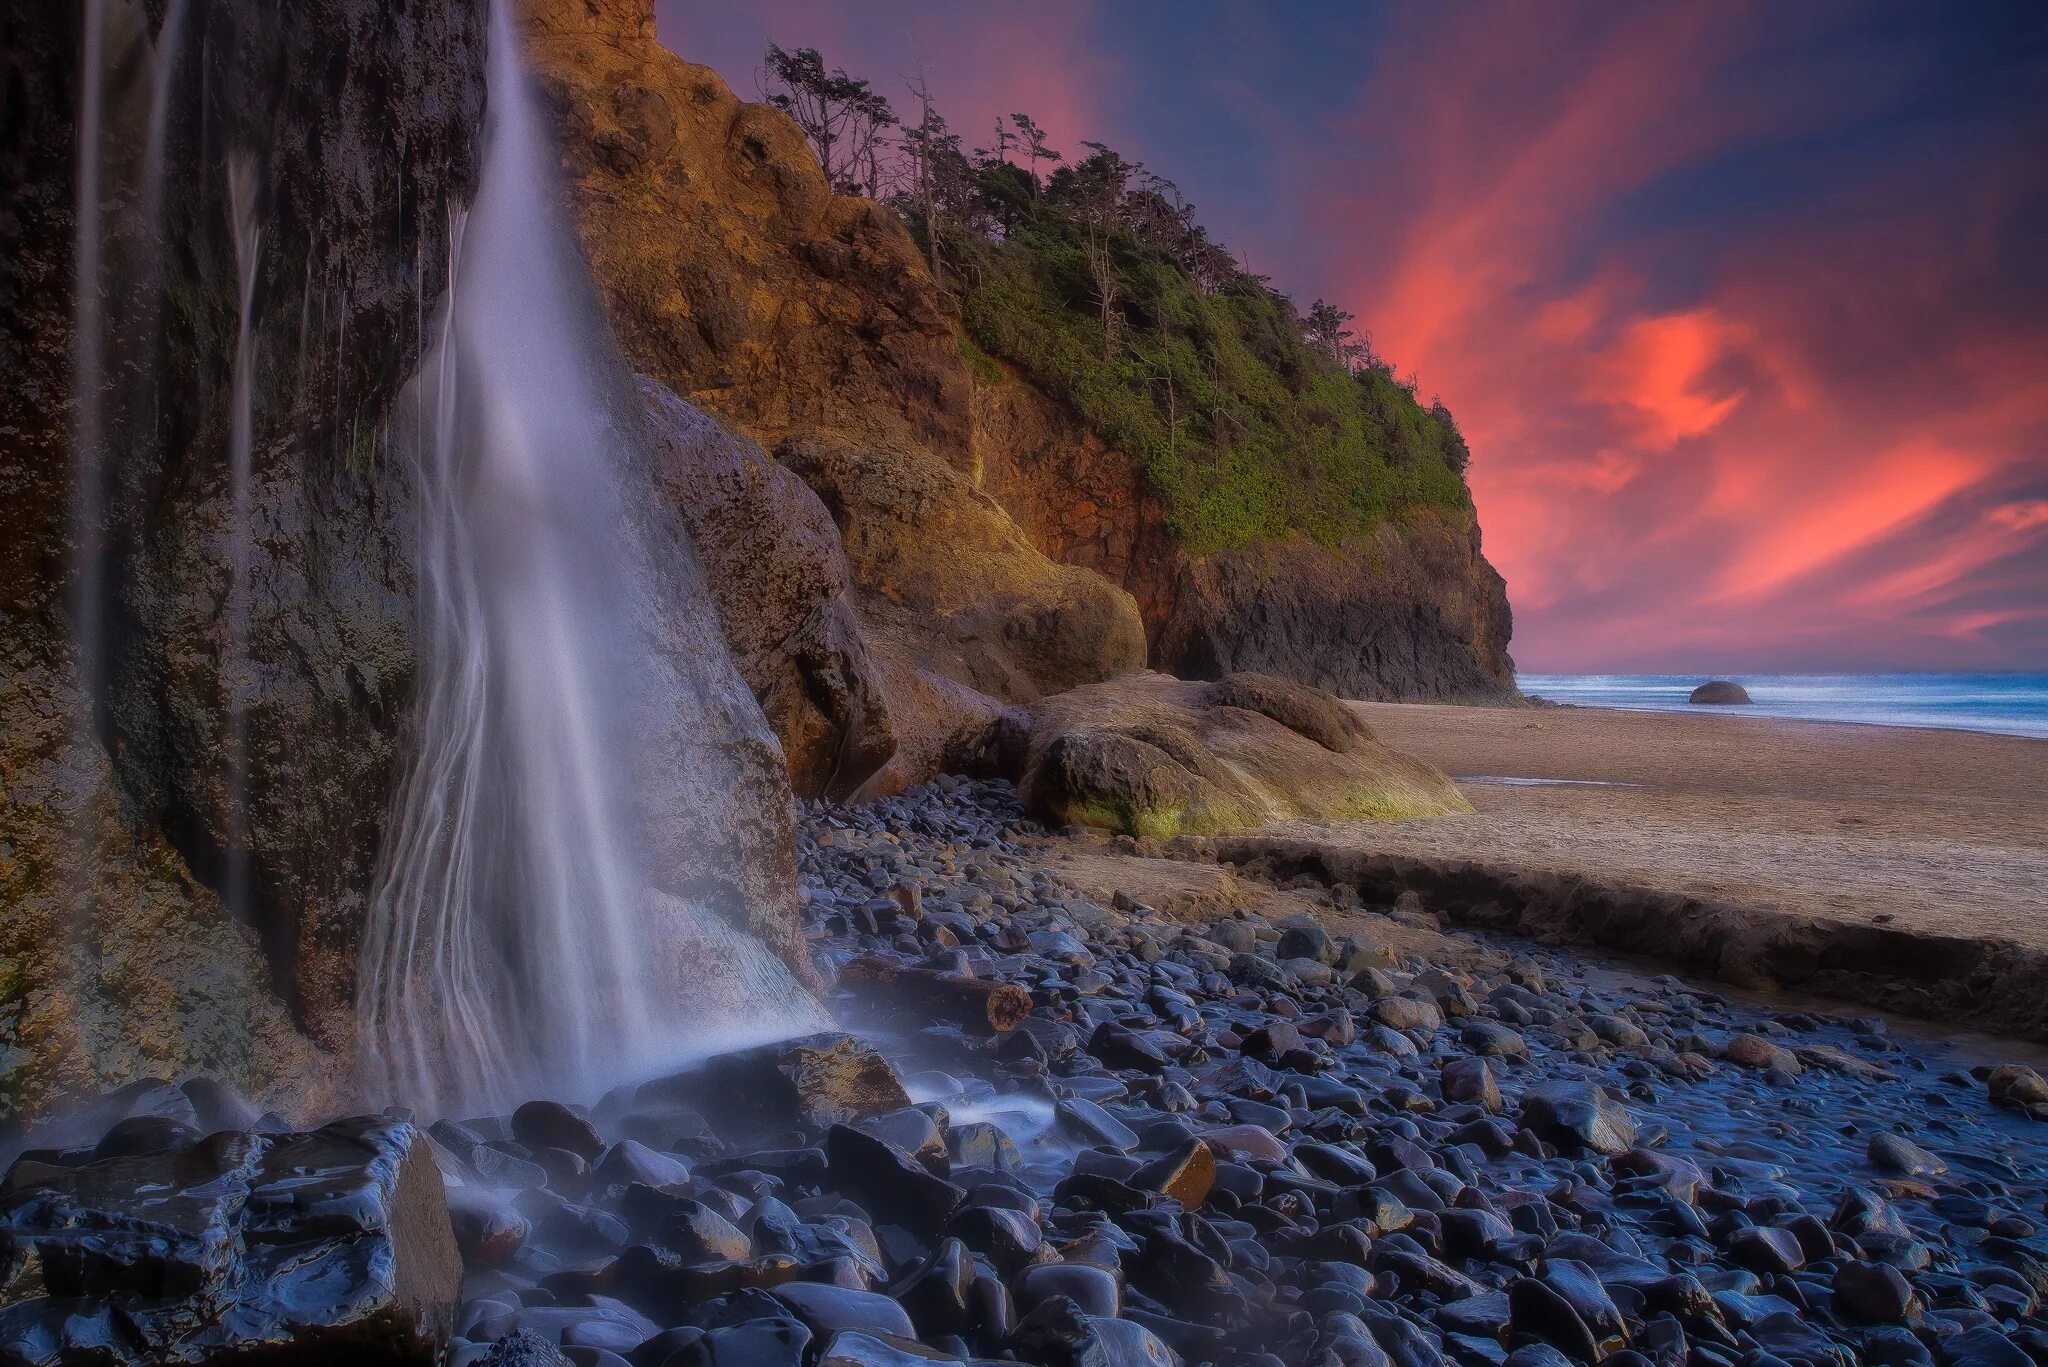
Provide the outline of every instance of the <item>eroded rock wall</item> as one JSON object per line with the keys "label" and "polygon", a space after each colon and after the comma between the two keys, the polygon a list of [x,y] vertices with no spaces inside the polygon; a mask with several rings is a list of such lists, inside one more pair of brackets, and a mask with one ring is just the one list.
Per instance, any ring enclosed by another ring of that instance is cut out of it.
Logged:
{"label": "eroded rock wall", "polygon": [[[353,948],[406,716],[411,667],[411,476],[378,458],[376,435],[417,356],[423,323],[445,277],[452,205],[469,197],[483,98],[483,0],[401,10],[377,0],[334,0],[288,7],[218,0],[187,6],[182,31],[162,35],[163,6],[108,4],[102,190],[105,385],[96,397],[102,458],[74,461],[83,396],[70,392],[83,6],[41,6],[6,19],[11,117],[0,134],[9,242],[0,290],[7,331],[0,466],[8,497],[8,655],[0,697],[7,826],[5,1031],[11,1104],[32,1107],[64,1087],[201,1068],[265,1092],[335,1084],[320,1055],[345,1046]],[[228,456],[238,304],[228,164],[233,161],[258,233],[249,526],[235,526]],[[230,699],[247,705],[249,896],[226,906],[231,812]],[[170,44],[159,218],[152,221],[142,160],[157,44]],[[248,553],[248,649],[232,647],[228,590],[238,545]],[[99,712],[85,725],[76,637],[102,680]],[[82,593],[80,545],[98,547],[97,596]],[[103,480],[83,503],[74,471],[97,467]]]}
{"label": "eroded rock wall", "polygon": [[[955,301],[932,280],[909,233],[891,211],[864,199],[832,194],[798,127],[774,108],[740,100],[717,73],[674,56],[657,40],[651,0],[541,0],[529,9],[528,38],[561,127],[582,242],[632,364],[772,450],[789,439],[837,439],[911,466],[933,458],[962,472],[1045,557],[1102,576],[1136,598],[1155,667],[1208,677],[1234,669],[1265,669],[1360,698],[1492,698],[1513,696],[1506,589],[1478,549],[1477,529],[1440,518],[1400,523],[1343,548],[1269,542],[1211,557],[1187,554],[1135,463],[1034,387],[1000,366],[970,365]],[[938,659],[941,674],[1004,697],[1002,659],[966,654],[944,632],[912,635],[905,648]],[[856,554],[854,576],[870,601],[892,591],[867,579]],[[778,720],[785,746],[809,741]],[[934,573],[957,547],[936,547]]]}

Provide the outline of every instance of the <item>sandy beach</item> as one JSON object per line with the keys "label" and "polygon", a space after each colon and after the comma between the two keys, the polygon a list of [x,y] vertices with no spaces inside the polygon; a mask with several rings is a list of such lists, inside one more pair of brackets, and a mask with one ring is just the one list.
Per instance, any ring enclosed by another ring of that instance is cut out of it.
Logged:
{"label": "sandy beach", "polygon": [[1473,815],[1387,823],[1290,823],[1259,834],[1202,843],[1201,854],[1283,870],[1341,869],[1341,877],[1382,887],[1421,886],[1434,908],[1553,939],[1646,953],[1751,984],[1794,983],[1873,1004],[2035,1036],[2048,1026],[2040,988],[2048,982],[2048,741],[1973,733],[1767,719],[1719,713],[1673,714],[1582,708],[1497,709],[1411,704],[1356,704],[1384,739],[1446,770],[1477,809]]}

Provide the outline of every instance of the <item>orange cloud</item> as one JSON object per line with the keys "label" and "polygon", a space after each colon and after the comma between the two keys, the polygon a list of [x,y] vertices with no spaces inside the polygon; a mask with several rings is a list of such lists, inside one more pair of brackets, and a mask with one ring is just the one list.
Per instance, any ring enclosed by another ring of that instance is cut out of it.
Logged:
{"label": "orange cloud", "polygon": [[1719,576],[1713,596],[1724,601],[1759,596],[1873,543],[1914,521],[1985,474],[1984,461],[1925,442],[1915,442],[1877,457],[1852,481],[1833,491],[1831,497],[1790,513],[1733,559]]}
{"label": "orange cloud", "polygon": [[1720,316],[1711,307],[1641,319],[1630,324],[1604,358],[1592,389],[1594,395],[1628,411],[1644,445],[1669,448],[1685,438],[1700,436],[1719,426],[1746,397],[1746,390],[1718,393],[1711,374],[1731,352],[1753,339],[1751,329]]}

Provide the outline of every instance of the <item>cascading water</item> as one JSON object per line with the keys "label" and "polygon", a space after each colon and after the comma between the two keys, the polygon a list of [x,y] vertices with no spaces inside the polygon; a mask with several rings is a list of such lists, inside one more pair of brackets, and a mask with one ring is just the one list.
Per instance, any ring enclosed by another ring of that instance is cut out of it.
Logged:
{"label": "cascading water", "polygon": [[[450,237],[449,288],[392,444],[412,443],[420,493],[420,670],[414,759],[397,802],[358,973],[367,1088],[425,1110],[506,1102],[534,1094],[581,1095],[703,1049],[709,1035],[766,1037],[824,1023],[822,1012],[764,947],[662,885],[649,833],[675,817],[635,781],[643,739],[676,710],[704,704],[650,632],[662,583],[637,520],[658,494],[626,483],[634,469],[597,360],[607,342],[576,250],[552,210],[550,149],[521,65],[509,0],[493,0],[484,153],[477,201]],[[743,1014],[720,1019],[682,986],[714,962]]]}
{"label": "cascading water", "polygon": [[230,576],[227,604],[227,653],[223,669],[228,715],[225,763],[227,783],[224,898],[231,912],[245,916],[250,912],[247,832],[248,748],[246,678],[249,664],[251,525],[251,482],[253,474],[255,335],[254,301],[261,261],[263,231],[257,217],[256,190],[258,181],[254,154],[239,149],[230,156],[227,167],[230,219],[237,273],[237,338],[232,373],[229,448],[230,496]]}
{"label": "cascading water", "polygon": [[72,631],[82,695],[89,713],[100,682],[102,582],[99,547],[104,487],[104,430],[103,397],[105,366],[102,296],[102,180],[107,22],[106,0],[86,0],[83,15],[74,246],[74,332],[72,341],[74,546]]}

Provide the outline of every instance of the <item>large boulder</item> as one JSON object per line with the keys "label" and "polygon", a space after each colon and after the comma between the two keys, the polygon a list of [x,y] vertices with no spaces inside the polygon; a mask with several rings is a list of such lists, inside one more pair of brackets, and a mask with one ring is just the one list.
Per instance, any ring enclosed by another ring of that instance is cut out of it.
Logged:
{"label": "large boulder", "polygon": [[1003,701],[1021,702],[1143,668],[1146,650],[1143,624],[1132,596],[1091,571],[1051,561],[1028,540],[1001,507],[945,462],[912,450],[882,451],[819,433],[782,442],[775,454],[819,494],[837,524],[860,594],[861,611],[875,638],[902,651],[928,670]]}
{"label": "large boulder", "polygon": [[1429,765],[1385,746],[1336,699],[1302,685],[1268,676],[1232,675],[1214,683],[1188,682],[1148,672],[1046,698],[1035,705],[1021,794],[1034,813],[1054,824],[1085,825],[1158,838],[1247,828],[1290,819],[1385,819],[1453,814],[1471,810],[1447,778]]}
{"label": "large boulder", "polygon": [[1742,684],[1727,680],[1712,680],[1695,687],[1688,696],[1688,702],[1695,705],[1749,705],[1752,701]]}
{"label": "large boulder", "polygon": [[313,1364],[432,1363],[451,1330],[462,1270],[438,1169],[425,1137],[410,1124],[381,1115],[337,1121],[308,1133],[262,1134],[228,1130],[206,1136],[172,1121],[116,1127],[91,1148],[32,1151],[10,1170],[0,1202],[0,1240],[15,1255],[0,1316],[0,1341],[21,1361],[161,1362],[164,1344],[177,1343],[177,1361],[200,1364],[270,1358]]}
{"label": "large boulder", "polygon": [[778,736],[792,786],[799,795],[843,798],[857,791],[892,755],[896,747],[878,665],[860,631],[837,527],[818,496],[787,468],[657,381],[642,378],[657,479],[686,524],[733,658]]}

